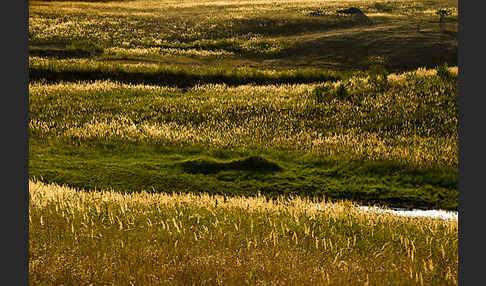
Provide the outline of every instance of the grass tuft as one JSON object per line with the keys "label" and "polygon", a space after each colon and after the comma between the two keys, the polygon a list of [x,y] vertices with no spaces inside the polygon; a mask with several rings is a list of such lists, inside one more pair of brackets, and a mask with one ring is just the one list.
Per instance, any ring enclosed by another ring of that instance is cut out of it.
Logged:
{"label": "grass tuft", "polygon": [[180,164],[185,172],[194,174],[198,173],[205,174],[219,173],[218,172],[231,170],[242,171],[258,172],[262,173],[282,171],[283,170],[279,165],[259,156],[252,156],[247,158],[228,161],[229,162],[220,162],[212,160],[199,159],[187,161]]}

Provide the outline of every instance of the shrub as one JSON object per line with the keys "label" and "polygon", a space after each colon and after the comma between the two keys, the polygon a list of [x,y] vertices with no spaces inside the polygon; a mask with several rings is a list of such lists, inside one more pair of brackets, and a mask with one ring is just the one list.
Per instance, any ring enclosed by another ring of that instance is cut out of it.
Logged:
{"label": "shrub", "polygon": [[443,8],[438,10],[437,9],[436,14],[440,16],[440,23],[442,23],[446,15],[447,16],[452,14],[452,10]]}
{"label": "shrub", "polygon": [[316,102],[317,104],[322,103],[327,101],[330,100],[331,87],[329,85],[325,84],[323,85],[317,86],[312,92],[312,96]]}
{"label": "shrub", "polygon": [[329,102],[333,99],[334,99],[342,100],[349,99],[349,95],[347,90],[345,86],[345,84],[341,83],[336,87],[334,88],[328,84],[321,85],[315,88],[312,93],[312,96],[318,104],[322,103]]}
{"label": "shrub", "polygon": [[447,63],[443,63],[443,64],[437,67],[437,77],[438,75],[441,79],[448,80],[452,78],[452,75],[448,68],[448,67]]}
{"label": "shrub", "polygon": [[348,93],[344,84],[340,83],[336,89],[336,93],[335,91],[336,98],[341,99],[346,99],[348,97]]}
{"label": "shrub", "polygon": [[83,57],[84,56],[94,56],[103,54],[104,50],[104,48],[100,45],[96,43],[90,41],[84,40],[80,40],[76,41],[73,41],[70,46],[67,47],[67,51],[72,54]]}
{"label": "shrub", "polygon": [[372,64],[369,68],[367,73],[370,79],[370,83],[374,86],[377,91],[385,91],[388,86],[388,72],[383,64]]}

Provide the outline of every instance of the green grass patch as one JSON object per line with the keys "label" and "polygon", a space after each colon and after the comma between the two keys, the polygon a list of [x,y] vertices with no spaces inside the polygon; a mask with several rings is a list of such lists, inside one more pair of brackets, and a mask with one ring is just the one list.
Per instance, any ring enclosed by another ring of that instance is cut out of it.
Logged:
{"label": "green grass patch", "polygon": [[236,149],[230,153],[221,154],[217,151],[205,150],[203,146],[182,148],[142,144],[105,144],[95,141],[91,143],[84,142],[76,145],[71,142],[30,139],[29,177],[34,177],[46,182],[54,182],[84,189],[109,189],[134,192],[142,190],[153,192],[179,192],[253,196],[259,192],[269,198],[296,195],[311,198],[315,197],[336,200],[346,199],[366,204],[380,204],[399,207],[457,209],[457,174],[436,170],[422,170],[412,169],[396,163],[384,162],[348,161],[337,158],[322,158],[313,162],[297,158],[284,152],[268,152],[263,156],[256,153]]}
{"label": "green grass patch", "polygon": [[205,85],[186,88],[125,84],[108,81],[89,83],[30,84],[29,104],[31,145],[30,176],[83,188],[108,188],[141,190],[223,193],[230,195],[254,195],[259,192],[269,196],[285,195],[320,196],[333,199],[348,199],[365,203],[380,203],[389,205],[457,209],[457,73],[444,65],[436,70],[419,70],[403,74],[360,73],[336,83],[329,82],[321,84],[244,86]]}

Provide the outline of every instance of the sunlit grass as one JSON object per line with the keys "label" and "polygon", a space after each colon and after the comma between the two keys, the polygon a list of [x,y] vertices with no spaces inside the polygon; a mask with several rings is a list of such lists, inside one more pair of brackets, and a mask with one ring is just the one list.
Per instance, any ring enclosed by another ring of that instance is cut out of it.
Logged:
{"label": "sunlit grass", "polygon": [[[138,0],[136,1],[92,2],[29,2],[29,44],[68,44],[76,40],[92,41],[111,49],[108,54],[152,57],[154,49],[163,48],[166,55],[204,56],[215,55],[227,57],[239,56],[248,57],[281,58],[292,54],[302,48],[299,44],[301,35],[314,32],[322,32],[355,27],[359,29],[367,26],[355,18],[337,15],[335,10],[352,6],[358,7],[378,23],[400,21],[402,27],[413,26],[408,32],[412,33],[419,22],[429,29],[436,26],[428,23],[436,17],[435,12],[438,8],[448,8],[452,11],[457,11],[457,1],[443,0],[427,1],[370,1],[366,0],[326,1],[293,0],[289,1],[162,1]],[[308,17],[309,11],[324,10],[326,15],[319,17]],[[457,20],[457,12],[449,17]],[[434,41],[435,35],[426,41]],[[395,31],[400,34],[406,31]],[[321,48],[326,49],[327,44]]]}
{"label": "sunlit grass", "polygon": [[[304,152],[324,156],[340,156],[361,160],[391,160],[414,166],[452,169],[457,168],[457,67],[449,69],[453,80],[439,78],[435,70],[420,69],[413,72],[388,75],[386,82],[380,83],[366,75],[358,75],[342,81],[320,84],[269,85],[264,86],[246,85],[231,87],[223,84],[211,85],[200,85],[187,89],[137,84],[123,84],[110,81],[98,81],[91,83],[68,83],[46,84],[34,82],[30,84],[30,129],[32,135],[44,137],[53,135],[76,139],[121,140],[128,142],[150,142],[158,144],[181,145],[201,144],[213,148],[274,149]],[[341,99],[336,92],[344,87],[346,93]]]}
{"label": "sunlit grass", "polygon": [[299,198],[268,201],[262,197],[247,198],[181,194],[150,194],[145,192],[129,194],[106,191],[76,191],[72,189],[29,181],[29,223],[30,231],[29,266],[31,283],[66,284],[87,285],[91,283],[125,285],[132,283],[148,285],[160,284],[219,285],[238,284],[281,285],[285,284],[314,285],[385,285],[389,284],[412,285],[457,285],[457,221],[425,218],[411,218],[362,211],[350,202],[337,203],[317,202]]}
{"label": "sunlit grass", "polygon": [[[357,202],[457,210],[458,68],[439,64],[456,64],[457,1],[449,0],[346,0],[342,1],[280,0],[177,1],[171,0],[95,1],[29,1],[29,177],[29,278],[32,285],[457,285],[458,259],[457,220],[401,217],[386,213],[364,212],[353,202],[336,200],[344,198]],[[353,6],[361,9],[372,21],[365,24],[356,17],[338,15],[335,10]],[[453,11],[440,28],[436,12],[441,7]],[[320,10],[321,16],[310,16],[310,12]]]}

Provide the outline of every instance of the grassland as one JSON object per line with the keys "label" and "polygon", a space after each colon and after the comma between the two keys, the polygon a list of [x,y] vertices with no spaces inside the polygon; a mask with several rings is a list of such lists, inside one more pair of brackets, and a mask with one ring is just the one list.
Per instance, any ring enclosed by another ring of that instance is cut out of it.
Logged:
{"label": "grassland", "polygon": [[[454,51],[457,16],[453,13],[440,28],[432,12],[439,8],[455,8],[447,1],[424,3],[416,1],[380,2],[284,2],[280,5],[264,1],[259,4],[236,1],[225,4],[206,2],[177,3],[140,1],[96,3],[68,2],[31,2],[29,27],[30,39],[29,75],[30,153],[29,175],[47,182],[55,182],[81,188],[110,188],[137,191],[150,189],[162,192],[182,191],[250,195],[260,192],[270,197],[288,194],[352,200],[367,204],[377,203],[391,206],[457,209],[457,68],[446,68],[443,63],[456,64],[450,53]],[[343,17],[332,12],[338,7],[359,6],[372,21],[371,25],[353,17]],[[245,161],[250,158],[259,158],[244,169],[233,168],[235,162]],[[388,46],[406,36],[408,45],[399,49]],[[278,172],[258,165],[269,161],[279,166]],[[367,46],[365,53],[351,42],[358,41]],[[309,11],[322,11],[322,17],[309,16]],[[440,61],[430,57],[430,46]],[[346,67],[346,60],[353,60],[353,68]],[[420,67],[411,60],[420,60]],[[420,44],[421,52],[413,47]],[[401,57],[404,52],[412,57]],[[329,65],[330,56],[335,64]],[[431,69],[420,68],[433,65]]]}
{"label": "grassland", "polygon": [[[30,83],[31,176],[83,188],[116,188],[133,190],[184,191],[251,195],[260,191],[269,196],[288,194],[352,199],[366,203],[380,203],[394,206],[427,207],[453,209],[457,208],[457,112],[456,99],[457,75],[452,68],[447,77],[439,77],[434,69],[386,76],[386,83],[371,79],[369,75],[355,76],[343,81],[310,84],[253,86],[202,85],[187,89],[141,85],[133,85],[104,81],[89,83]],[[231,162],[252,156],[262,158],[244,170],[231,167]],[[263,160],[271,160],[281,167],[278,171],[259,168]]]}
{"label": "grassland", "polygon": [[180,194],[157,194],[141,193],[131,194],[109,191],[87,192],[30,181],[29,221],[30,225],[30,282],[34,285],[293,285],[457,285],[457,263],[458,259],[457,220],[450,221],[425,218],[409,218],[361,211],[351,203],[312,202],[298,197],[291,200],[283,198],[268,201],[263,197],[251,198]]}
{"label": "grassland", "polygon": [[[442,0],[418,1],[307,1],[206,1],[137,0],[133,1],[29,1],[29,111],[30,245],[29,270],[31,283],[38,285],[130,285],[203,285],[457,285],[457,221],[403,218],[385,214],[362,213],[355,204],[458,210],[458,134],[457,1]],[[338,15],[335,10],[352,6],[360,8],[368,18]],[[448,8],[452,13],[440,24],[437,9]]]}
{"label": "grassland", "polygon": [[[291,1],[229,1],[223,2],[201,1],[116,1],[105,3],[61,2],[30,2],[29,35],[31,55],[57,55],[63,57],[94,55],[101,62],[128,61],[197,66],[218,66],[227,67],[242,66],[263,69],[286,69],[309,67],[340,69],[366,69],[374,57],[385,58],[387,69],[394,72],[421,67],[431,68],[446,62],[450,65],[457,65],[457,1],[447,0],[413,1],[364,1],[360,0],[330,1],[295,0]],[[363,22],[360,18],[337,15],[335,10],[352,6],[360,8],[374,24]],[[453,14],[447,17],[441,27],[438,22],[439,18],[435,13],[438,8],[450,8]],[[95,48],[86,53],[86,42],[105,49],[105,53],[99,54]],[[321,11],[323,16],[308,16],[312,11]]]}
{"label": "grassland", "polygon": [[[181,191],[251,195],[260,191],[269,197],[291,194],[353,200],[368,204],[379,203],[391,206],[457,209],[457,68],[447,68],[456,64],[457,7],[453,1],[438,0],[425,3],[421,1],[370,2],[360,1],[333,1],[247,2],[243,1],[217,2],[124,1],[104,2],[35,2],[30,3],[29,48],[30,177],[80,188],[111,188],[135,191],[146,189],[168,192]],[[335,9],[356,6],[364,11],[370,21],[336,14]],[[435,10],[445,7],[453,12],[439,25]],[[276,164],[279,171],[267,170],[258,164]],[[243,169],[233,167],[247,160],[252,162]]]}

